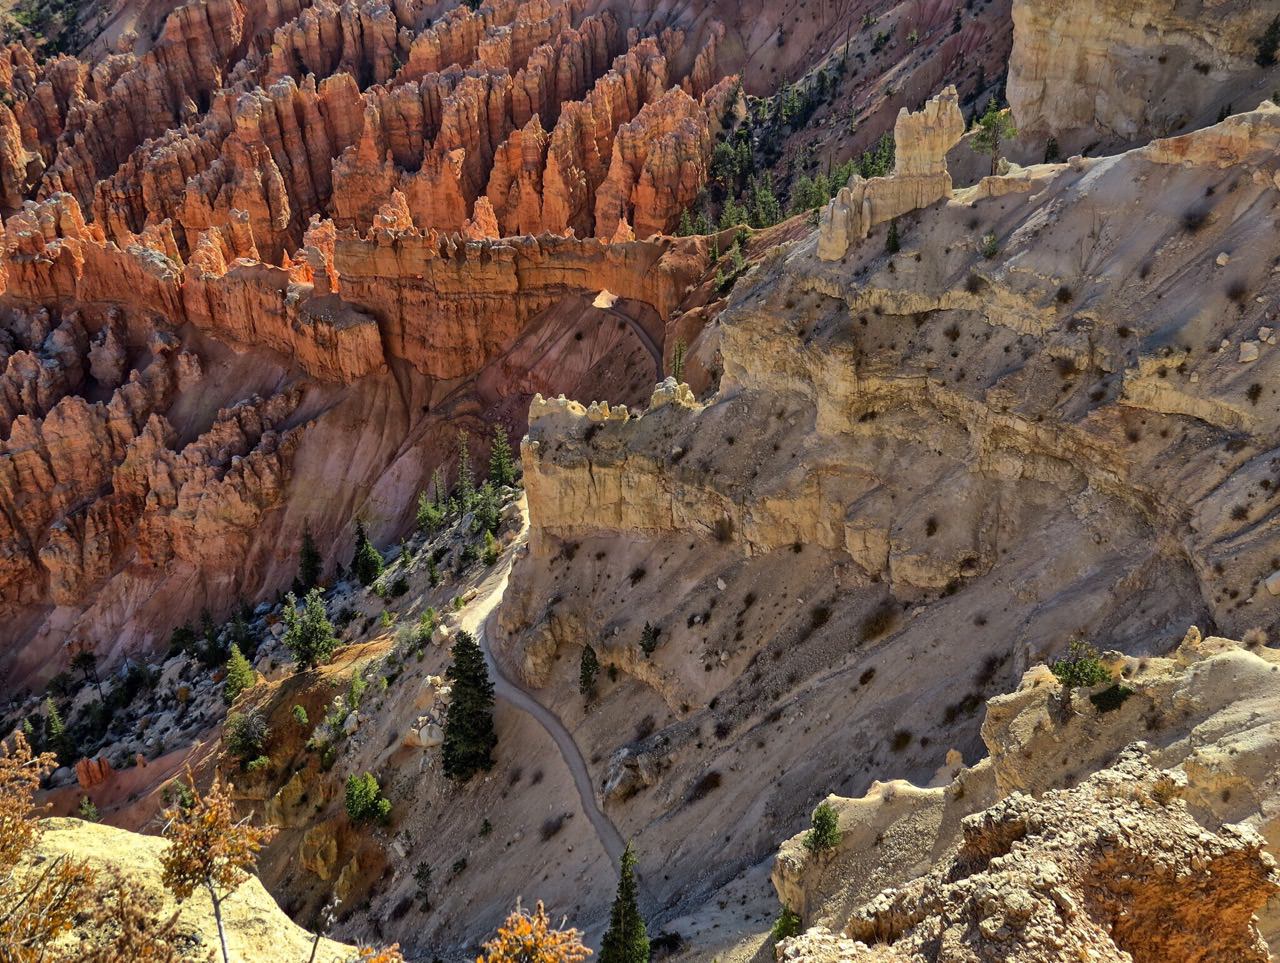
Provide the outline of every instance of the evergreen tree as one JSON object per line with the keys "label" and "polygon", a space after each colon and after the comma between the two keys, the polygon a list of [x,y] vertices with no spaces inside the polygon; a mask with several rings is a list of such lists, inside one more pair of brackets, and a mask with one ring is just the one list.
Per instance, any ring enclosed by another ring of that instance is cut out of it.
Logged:
{"label": "evergreen tree", "polygon": [[457,499],[464,514],[472,509],[475,496],[475,482],[470,460],[469,441],[469,434],[465,431],[458,431],[458,464]]}
{"label": "evergreen tree", "polygon": [[731,198],[724,205],[719,223],[720,230],[724,230],[748,223],[752,217],[745,206]]}
{"label": "evergreen tree", "polygon": [[81,672],[86,682],[94,682],[100,699],[104,702],[106,698],[104,694],[97,669],[97,658],[94,652],[84,649],[75,654],[71,661],[71,669]]}
{"label": "evergreen tree", "polygon": [[683,379],[687,347],[683,339],[677,339],[673,346],[672,352],[671,371],[671,375],[677,383],[683,382]]}
{"label": "evergreen tree", "polygon": [[490,479],[495,487],[513,486],[516,479],[516,465],[511,446],[503,427],[495,425],[494,429],[489,468]]}
{"label": "evergreen tree", "polygon": [[358,520],[356,530],[356,550],[351,567],[352,571],[363,586],[368,587],[381,575],[384,565],[382,557],[368,538],[362,522]]}
{"label": "evergreen tree", "polygon": [[452,651],[452,661],[446,673],[453,686],[444,726],[443,761],[445,775],[460,782],[466,781],[478,772],[488,770],[493,766],[492,752],[498,742],[493,722],[494,690],[482,650],[474,636],[464,630],[458,632]]}
{"label": "evergreen tree", "polygon": [[230,624],[229,639],[232,644],[239,647],[241,652],[250,659],[256,654],[258,643],[250,631],[249,621],[252,617],[252,611],[246,606],[242,605],[234,615]]}
{"label": "evergreen tree", "polygon": [[307,592],[318,585],[323,571],[323,559],[318,550],[312,537],[308,523],[304,529],[299,561],[299,569],[297,579],[297,590],[303,593]]}
{"label": "evergreen tree", "polygon": [[984,114],[976,122],[971,143],[974,151],[991,155],[991,175],[996,175],[1001,153],[1001,142],[1017,135],[1017,131],[1008,109],[1000,110],[994,97],[989,102]]}
{"label": "evergreen tree", "polygon": [[416,518],[417,525],[419,529],[429,534],[433,533],[440,527],[444,520],[444,510],[437,502],[433,501],[425,489],[419,495]]}
{"label": "evergreen tree", "polygon": [[237,645],[233,642],[225,670],[224,698],[227,704],[233,703],[240,693],[252,687],[256,681],[256,675],[254,669]]}
{"label": "evergreen tree", "polygon": [[496,532],[500,519],[500,513],[497,495],[493,485],[487,479],[480,487],[475,497],[475,511],[474,526],[477,531]]}
{"label": "evergreen tree", "polygon": [[599,667],[599,661],[592,645],[585,645],[581,654],[579,686],[581,695],[589,696],[594,689]]}
{"label": "evergreen tree", "polygon": [[283,614],[286,630],[282,638],[283,643],[296,660],[300,671],[308,669],[330,658],[337,644],[332,624],[328,620],[319,589],[312,589],[305,598],[302,615],[297,613],[297,601],[292,592],[286,596]]}
{"label": "evergreen tree", "polygon": [[900,241],[896,217],[890,221],[889,229],[886,238],[886,251],[891,254],[900,252]]}
{"label": "evergreen tree", "polygon": [[858,172],[862,177],[867,179],[886,176],[891,173],[895,164],[896,146],[892,133],[885,133],[874,148],[863,152],[858,161]]}
{"label": "evergreen tree", "polygon": [[487,566],[491,566],[495,564],[500,554],[500,548],[498,543],[491,531],[486,530],[484,534],[484,548],[482,556],[484,562]]}
{"label": "evergreen tree", "polygon": [[63,721],[55,703],[50,697],[45,699],[45,745],[57,755],[59,764],[65,766],[70,766],[75,762],[76,754],[76,748],[74,742]]}
{"label": "evergreen tree", "polygon": [[774,191],[772,174],[766,170],[763,175],[751,178],[748,209],[750,213],[749,220],[752,227],[759,229],[767,228],[782,220],[782,209]]}
{"label": "evergreen tree", "polygon": [[616,898],[612,907],[609,927],[603,938],[599,959],[599,963],[648,963],[650,956],[650,945],[645,922],[640,913],[637,903],[638,889],[634,874],[636,858],[629,842],[621,859],[621,869]]}
{"label": "evergreen tree", "polygon": [[1277,49],[1280,45],[1280,16],[1276,16],[1270,23],[1261,36],[1254,41],[1257,51],[1254,62],[1259,66],[1265,68],[1277,65],[1276,55]]}

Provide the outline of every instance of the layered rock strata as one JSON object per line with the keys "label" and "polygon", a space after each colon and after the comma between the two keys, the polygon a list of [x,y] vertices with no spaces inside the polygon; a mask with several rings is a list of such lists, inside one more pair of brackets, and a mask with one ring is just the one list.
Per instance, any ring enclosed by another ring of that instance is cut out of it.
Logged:
{"label": "layered rock strata", "polygon": [[[883,222],[834,262],[819,258],[820,230],[767,250],[753,249],[717,323],[689,355],[721,375],[712,389],[662,388],[644,409],[552,400],[534,406],[522,455],[532,523],[528,555],[517,561],[497,634],[504,662],[570,720],[591,719],[576,730],[610,813],[638,843],[708,867],[693,887],[718,893],[769,857],[772,828],[804,826],[817,799],[800,789],[821,776],[855,797],[883,773],[927,784],[951,745],[974,757],[982,702],[1079,637],[1128,654],[1159,655],[1191,622],[1235,635],[1280,629],[1280,578],[1272,536],[1280,399],[1271,391],[1276,283],[1269,254],[1280,109],[1267,105],[1209,128],[1111,158],[1016,169],[897,219],[901,250],[887,252]],[[599,695],[584,708],[577,671],[587,644],[601,664]],[[748,770],[778,774],[749,793],[728,791]],[[692,898],[687,888],[657,882],[658,899]],[[925,844],[902,852],[917,868]]]}
{"label": "layered rock strata", "polygon": [[1008,99],[1023,140],[1031,143],[1032,152],[1043,151],[1048,138],[1055,139],[1064,155],[1082,149],[1136,145],[1152,137],[1167,136],[1209,122],[1221,110],[1250,108],[1273,91],[1278,72],[1274,62],[1268,67],[1261,53],[1268,27],[1279,12],[1274,5],[1242,1],[1181,4],[1163,0],[1133,4],[1122,0],[1015,0],[1012,10],[1014,36],[1007,87]]}

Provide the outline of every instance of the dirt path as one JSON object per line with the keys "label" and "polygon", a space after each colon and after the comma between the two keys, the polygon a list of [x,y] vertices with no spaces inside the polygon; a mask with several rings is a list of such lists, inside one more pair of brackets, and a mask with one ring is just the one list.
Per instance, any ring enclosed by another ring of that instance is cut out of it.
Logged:
{"label": "dirt path", "polygon": [[584,811],[615,868],[619,867],[625,844],[616,827],[599,806],[586,762],[572,735],[559,718],[539,702],[532,692],[508,676],[497,662],[491,650],[490,643],[496,611],[505,594],[515,552],[513,547],[519,544],[527,531],[527,512],[522,511],[524,527],[515,543],[506,550],[503,564],[499,573],[485,585],[486,594],[477,598],[468,606],[460,623],[461,627],[473,633],[479,641],[494,683],[496,697],[504,700],[531,717],[546,730],[556,744],[571,774]]}

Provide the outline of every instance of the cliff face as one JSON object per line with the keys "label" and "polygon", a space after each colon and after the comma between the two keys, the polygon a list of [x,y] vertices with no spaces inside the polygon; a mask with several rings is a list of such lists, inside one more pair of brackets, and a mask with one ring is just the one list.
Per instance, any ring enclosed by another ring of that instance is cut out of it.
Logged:
{"label": "cliff face", "polygon": [[[863,799],[828,798],[839,815],[840,841],[833,852],[813,854],[798,835],[783,846],[772,876],[782,902],[803,915],[811,930],[779,946],[778,959],[939,959],[942,950],[1035,960],[1078,958],[1153,960],[1227,957],[1263,960],[1280,937],[1275,914],[1274,734],[1269,729],[1276,650],[1203,637],[1194,627],[1169,658],[1134,659],[1110,654],[1105,659],[1115,681],[1068,693],[1043,665],[1028,671],[1016,692],[990,700],[982,732],[990,756],[971,768],[949,764],[925,790],[897,780],[874,784]],[[933,940],[943,917],[953,921],[941,947]],[[889,956],[876,956],[875,944],[892,946]],[[934,868],[920,876],[921,852]]]}
{"label": "cliff face", "polygon": [[1024,141],[1033,141],[1036,157],[1049,137],[1057,139],[1063,155],[1102,144],[1108,147],[1132,145],[1210,123],[1219,110],[1245,109],[1272,95],[1277,68],[1256,63],[1265,31],[1280,9],[1273,3],[1227,2],[1176,3],[1168,0],[1134,3],[1123,0],[1015,0],[1013,7],[1014,38],[1006,93]]}
{"label": "cliff face", "polygon": [[[1191,621],[1234,634],[1280,621],[1269,529],[1275,484],[1270,463],[1280,404],[1267,387],[1275,330],[1266,212],[1276,198],[1274,150],[1280,111],[1268,105],[1199,132],[1112,158],[1017,169],[898,218],[901,250],[885,251],[886,223],[850,239],[842,262],[820,258],[821,229],[765,252],[755,249],[716,326],[691,352],[692,364],[723,368],[718,388],[699,396],[672,384],[655,393],[645,412],[551,399],[534,405],[523,453],[531,520],[529,555],[517,563],[500,621],[506,664],[541,692],[578,730],[610,812],[643,851],[670,852],[709,868],[694,884],[655,882],[660,900],[749,886],[746,867],[769,858],[771,831],[806,823],[820,774],[860,793],[882,772],[927,783],[952,744],[968,755],[980,751],[975,713],[985,699],[1080,636],[1125,652],[1163,652]],[[584,710],[575,672],[585,643],[618,674]],[[685,937],[715,928],[690,919]]]}
{"label": "cliff face", "polygon": [[[621,222],[663,235],[703,184],[727,86],[716,87],[718,26],[628,32],[610,10],[590,12],[580,0],[500,0],[435,16],[429,4],[204,1],[173,6],[151,44],[90,63],[63,56],[40,65],[18,44],[0,56],[0,201],[5,208],[0,305],[0,501],[0,610],[13,620],[0,661],[13,685],[58,670],[64,641],[93,644],[108,658],[160,644],[175,625],[289,584],[299,533],[308,525],[335,566],[348,549],[350,516],[363,511],[380,538],[401,531],[430,469],[452,458],[452,422],[481,415],[511,428],[524,422],[521,404],[535,392],[614,382],[617,402],[638,400],[666,323],[707,262],[704,242],[634,241]],[[606,325],[589,301],[605,288],[620,298],[621,331],[591,336],[618,353],[568,361],[570,345],[532,352],[526,340],[556,326],[580,335]],[[595,240],[597,192],[607,183],[607,235]],[[385,427],[354,438],[363,420]],[[329,451],[347,451],[340,469]]]}
{"label": "cliff face", "polygon": [[[98,644],[109,654],[149,647],[204,606],[214,611],[290,579],[300,532],[307,524],[330,552],[343,553],[365,479],[385,479],[372,489],[371,522],[392,532],[405,522],[423,478],[453,451],[445,426],[456,408],[434,409],[450,382],[477,377],[505,357],[526,375],[484,388],[485,405],[504,422],[521,416],[505,400],[576,383],[599,359],[561,366],[564,380],[538,373],[566,349],[529,356],[520,341],[549,317],[568,328],[590,318],[594,309],[571,296],[610,289],[661,324],[706,263],[704,243],[668,240],[613,245],[553,237],[471,240],[416,230],[392,204],[368,236],[336,233],[330,223],[314,223],[292,266],[283,269],[235,256],[244,240],[237,232],[209,232],[187,264],[168,237],[158,235],[123,252],[84,223],[73,197],[60,195],[9,220],[3,267],[8,280],[7,349],[0,390],[7,433],[0,465],[5,512],[0,605],[18,618],[20,644],[4,653],[17,678],[56,668],[59,637]],[[623,325],[620,361],[650,376],[654,361]],[[376,418],[388,431],[352,442],[352,418]],[[340,471],[322,451],[355,447]],[[328,500],[305,496],[331,474]],[[579,313],[555,313],[566,297]],[[619,387],[619,401],[636,397]]]}

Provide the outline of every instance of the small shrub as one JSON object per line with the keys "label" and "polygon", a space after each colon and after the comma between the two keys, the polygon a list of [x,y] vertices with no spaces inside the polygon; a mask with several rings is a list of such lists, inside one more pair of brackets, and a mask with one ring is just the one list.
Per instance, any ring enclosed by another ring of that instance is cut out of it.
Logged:
{"label": "small shrub", "polygon": [[1151,795],[1152,799],[1162,806],[1167,806],[1179,796],[1179,788],[1176,781],[1167,774],[1162,774],[1152,786]]}
{"label": "small shrub", "polygon": [[820,853],[834,849],[840,841],[841,835],[838,825],[838,815],[834,807],[829,802],[823,802],[816,807],[811,816],[811,827],[804,836],[803,844],[811,853]]}
{"label": "small shrub", "polygon": [[1090,700],[1099,713],[1105,713],[1119,709],[1128,698],[1133,694],[1134,690],[1118,683],[1113,683],[1110,687],[1090,696]]}
{"label": "small shrub", "polygon": [[1098,650],[1090,644],[1080,641],[1074,641],[1070,644],[1068,656],[1054,661],[1049,668],[1066,689],[1081,687],[1091,687],[1111,680],[1110,673],[1100,660]]}
{"label": "small shrub", "polygon": [[735,528],[732,518],[723,515],[721,518],[717,519],[713,527],[714,535],[717,541],[723,544],[727,544],[733,539]]}
{"label": "small shrub", "polygon": [[397,598],[404,595],[409,591],[410,585],[407,574],[400,573],[392,582],[388,590],[389,595]]}
{"label": "small shrub", "polygon": [[80,801],[77,814],[80,819],[90,822],[98,822],[101,818],[98,808],[88,796],[83,796]]}
{"label": "small shrub", "polygon": [[228,751],[242,759],[249,759],[260,755],[269,737],[269,728],[265,719],[257,710],[252,709],[242,713],[234,712],[227,716],[224,726],[223,742]]}
{"label": "small shrub", "polygon": [[979,247],[979,251],[984,259],[993,259],[999,254],[1000,250],[999,240],[997,236],[994,232],[988,232],[982,236]]}
{"label": "small shrub", "polygon": [[350,679],[348,691],[346,695],[346,707],[348,712],[352,712],[358,709],[361,703],[363,696],[367,689],[368,683],[363,674],[363,670],[357,670]]}
{"label": "small shrub", "polygon": [[1194,207],[1185,211],[1182,216],[1182,225],[1184,230],[1188,233],[1194,234],[1199,232],[1206,224],[1209,218],[1209,212],[1206,208],[1200,207]]}
{"label": "small shrub", "polygon": [[540,828],[540,837],[543,842],[549,841],[563,829],[565,818],[563,814],[547,818],[542,824]]}
{"label": "small shrub", "polygon": [[291,713],[295,722],[300,728],[305,727],[309,724],[309,719],[305,708],[301,705],[295,704],[292,708]]}
{"label": "small shrub", "polygon": [[260,755],[249,761],[246,766],[247,771],[254,773],[262,771],[269,767],[270,763],[270,758],[264,755]]}
{"label": "small shrub", "polygon": [[580,663],[579,690],[583,696],[588,696],[593,692],[599,669],[599,663],[598,658],[592,646],[585,645],[582,651]]}
{"label": "small shrub", "polygon": [[1065,286],[1060,286],[1057,291],[1055,297],[1056,301],[1061,304],[1069,304],[1074,298],[1073,293],[1069,287]]}
{"label": "small shrub", "polygon": [[860,642],[868,642],[880,638],[891,630],[896,622],[898,611],[896,604],[891,600],[887,600],[863,620],[860,626],[859,633]]}
{"label": "small shrub", "polygon": [[721,773],[715,770],[711,770],[698,779],[691,787],[687,799],[688,803],[700,800],[721,786],[723,779]]}
{"label": "small shrub", "polygon": [[802,925],[801,917],[796,913],[785,907],[771,929],[771,938],[774,943],[799,935]]}
{"label": "small shrub", "polygon": [[392,804],[383,796],[377,780],[371,773],[366,772],[362,775],[351,774],[347,779],[345,791],[345,806],[347,814],[353,823],[386,822],[389,818]]}
{"label": "small shrub", "polygon": [[890,741],[890,749],[894,752],[901,752],[907,749],[913,740],[913,734],[907,730],[899,730],[895,732]]}
{"label": "small shrub", "polygon": [[660,629],[646,621],[641,635],[640,646],[646,656],[651,656],[658,646],[660,639]]}

